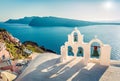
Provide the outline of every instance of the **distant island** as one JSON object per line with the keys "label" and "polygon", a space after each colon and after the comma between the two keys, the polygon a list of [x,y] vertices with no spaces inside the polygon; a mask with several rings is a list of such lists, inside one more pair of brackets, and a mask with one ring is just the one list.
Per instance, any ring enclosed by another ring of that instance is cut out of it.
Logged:
{"label": "distant island", "polygon": [[96,25],[120,25],[120,23],[116,22],[118,23],[112,22],[114,23],[110,22],[94,22],[79,20],[71,19],[63,18],[48,16],[50,17],[43,17],[33,16],[31,17],[26,17],[18,19],[10,19],[5,22],[6,23],[13,23],[24,24],[28,24],[29,26],[40,27],[46,27],[51,26],[52,27],[57,26],[72,27],[77,27],[75,26],[79,27],[83,26]]}

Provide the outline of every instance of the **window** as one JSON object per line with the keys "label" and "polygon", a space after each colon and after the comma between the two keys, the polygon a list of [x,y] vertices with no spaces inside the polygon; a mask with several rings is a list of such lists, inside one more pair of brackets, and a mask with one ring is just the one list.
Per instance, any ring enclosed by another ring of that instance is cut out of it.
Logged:
{"label": "window", "polygon": [[83,57],[83,52],[84,52],[82,47],[78,47],[78,49],[77,56],[80,57],[80,56]]}
{"label": "window", "polygon": [[78,42],[78,35],[75,31],[74,36],[74,42]]}
{"label": "window", "polygon": [[100,54],[100,49],[101,51],[100,46],[101,45],[97,42],[93,42],[91,45],[91,57],[94,58],[99,58]]}
{"label": "window", "polygon": [[73,50],[71,46],[68,46],[68,56],[74,56]]}

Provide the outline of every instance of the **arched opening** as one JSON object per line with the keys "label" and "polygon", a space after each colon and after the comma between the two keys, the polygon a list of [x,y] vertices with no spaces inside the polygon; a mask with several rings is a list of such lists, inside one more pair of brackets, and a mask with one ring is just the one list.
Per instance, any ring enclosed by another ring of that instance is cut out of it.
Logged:
{"label": "arched opening", "polygon": [[74,42],[78,42],[78,36],[77,32],[74,32]]}
{"label": "arched opening", "polygon": [[83,57],[84,51],[82,47],[78,47],[77,57],[78,56],[79,57]]}
{"label": "arched opening", "polygon": [[73,50],[71,46],[68,46],[68,56],[74,56]]}
{"label": "arched opening", "polygon": [[101,51],[100,46],[101,45],[97,42],[93,42],[91,45],[91,57],[94,58],[99,58],[100,56]]}

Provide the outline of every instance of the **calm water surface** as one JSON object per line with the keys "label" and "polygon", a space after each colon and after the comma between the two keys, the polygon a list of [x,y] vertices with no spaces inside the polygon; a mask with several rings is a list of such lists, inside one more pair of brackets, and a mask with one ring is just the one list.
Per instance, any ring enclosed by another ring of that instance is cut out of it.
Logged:
{"label": "calm water surface", "polygon": [[[21,42],[28,41],[28,40],[36,42],[41,46],[43,46],[57,52],[59,55],[60,51],[60,46],[64,44],[65,41],[67,41],[67,35],[71,33],[72,32],[74,28],[62,27],[32,27],[27,25],[15,24],[10,24],[0,23],[0,28],[4,28],[8,30],[11,34],[21,40]],[[99,39],[103,41],[103,43],[110,44],[112,47],[111,59],[114,59],[119,60],[120,58],[120,26],[112,25],[97,25],[93,26],[79,27],[78,28],[83,35],[84,33],[84,42],[88,42],[93,38],[94,38],[95,35],[97,35]]]}

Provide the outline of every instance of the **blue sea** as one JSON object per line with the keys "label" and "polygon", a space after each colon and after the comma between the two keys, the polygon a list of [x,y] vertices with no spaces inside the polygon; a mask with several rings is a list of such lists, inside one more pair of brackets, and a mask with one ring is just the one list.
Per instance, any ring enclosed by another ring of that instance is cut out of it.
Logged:
{"label": "blue sea", "polygon": [[[19,24],[12,24],[0,23],[0,28],[4,28],[14,36],[19,39],[20,39],[21,42],[28,41],[33,41],[37,43],[41,46],[45,46],[44,47],[52,50],[58,53],[59,55],[60,53],[60,48],[64,43],[65,42],[67,41],[67,35],[71,33],[74,29],[75,28],[69,27],[32,27],[27,25]],[[98,38],[104,42],[102,43],[109,44],[110,44],[112,48],[111,57],[111,59],[115,60],[119,60],[120,58],[120,25],[92,25],[94,26],[90,26],[78,27],[78,28],[83,35],[84,33],[84,42],[88,42],[93,39],[96,34]]]}

